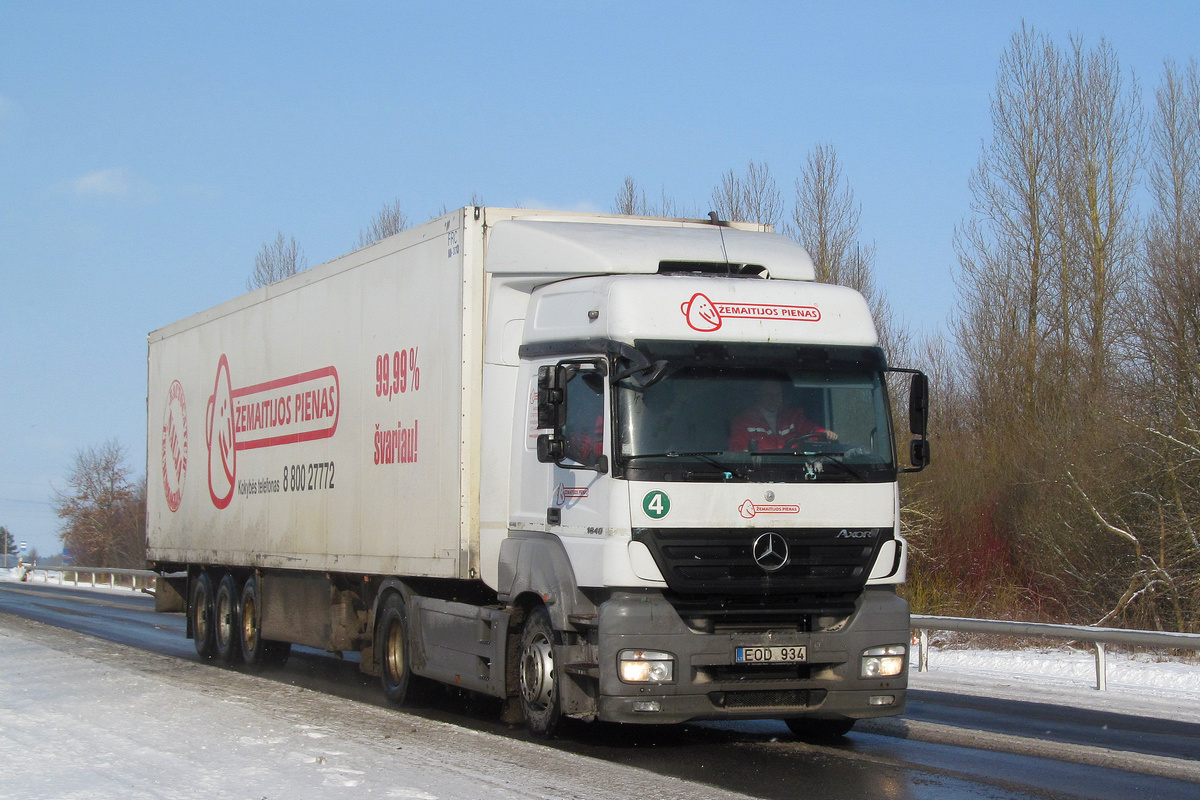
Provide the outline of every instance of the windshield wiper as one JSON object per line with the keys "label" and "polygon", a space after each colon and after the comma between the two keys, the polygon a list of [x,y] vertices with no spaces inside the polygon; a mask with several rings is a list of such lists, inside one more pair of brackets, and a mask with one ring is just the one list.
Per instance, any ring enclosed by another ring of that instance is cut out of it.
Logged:
{"label": "windshield wiper", "polygon": [[847,453],[841,452],[797,452],[796,455],[812,458],[814,467],[818,460],[825,461],[838,466],[851,475],[863,482],[867,480],[866,475],[858,469],[842,460]]}
{"label": "windshield wiper", "polygon": [[734,476],[740,479],[745,479],[741,473],[729,465],[717,460],[714,456],[722,455],[724,451],[685,452],[670,451],[659,453],[641,453],[625,456],[626,463],[635,459],[648,458],[697,458],[720,470],[724,473],[726,480]]}
{"label": "windshield wiper", "polygon": [[868,478],[864,472],[843,460],[847,453],[834,451],[798,450],[780,450],[778,451],[764,451],[752,454],[758,456],[779,456],[789,458],[799,458],[810,459],[806,465],[807,473],[805,477],[809,480],[816,480],[816,474],[820,474],[823,463],[829,463],[839,467],[847,474],[862,482],[867,482]]}

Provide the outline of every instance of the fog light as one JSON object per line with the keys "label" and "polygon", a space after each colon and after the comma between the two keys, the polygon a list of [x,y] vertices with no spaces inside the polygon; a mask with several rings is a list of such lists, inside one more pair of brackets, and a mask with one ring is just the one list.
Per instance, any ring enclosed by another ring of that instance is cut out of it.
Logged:
{"label": "fog light", "polygon": [[620,680],[627,683],[665,683],[674,681],[674,656],[666,652],[639,650],[622,650],[618,656],[618,667]]}
{"label": "fog light", "polygon": [[661,712],[661,703],[658,701],[643,700],[641,701],[634,701],[633,706],[633,712]]}
{"label": "fog light", "polygon": [[870,706],[886,706],[893,705],[895,700],[894,696],[890,695],[878,695],[876,696],[870,696],[868,701]]}
{"label": "fog light", "polygon": [[865,650],[862,654],[860,673],[860,678],[894,677],[903,673],[906,649],[906,645],[888,645]]}

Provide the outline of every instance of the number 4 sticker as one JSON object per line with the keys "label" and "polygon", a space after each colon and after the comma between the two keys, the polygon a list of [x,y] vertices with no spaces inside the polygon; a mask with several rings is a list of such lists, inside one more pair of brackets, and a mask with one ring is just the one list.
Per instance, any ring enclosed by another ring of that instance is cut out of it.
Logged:
{"label": "number 4 sticker", "polygon": [[662,490],[654,490],[645,495],[642,505],[644,513],[649,517],[656,519],[662,519],[670,512],[670,501],[668,496]]}

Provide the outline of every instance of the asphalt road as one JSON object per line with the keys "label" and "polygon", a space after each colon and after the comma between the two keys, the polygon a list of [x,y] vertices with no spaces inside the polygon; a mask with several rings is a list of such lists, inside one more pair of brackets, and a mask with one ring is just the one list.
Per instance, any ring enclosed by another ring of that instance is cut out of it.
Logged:
{"label": "asphalt road", "polygon": [[[1200,797],[1200,725],[1046,705],[913,690],[904,718],[864,722],[837,745],[821,746],[797,742],[782,723],[771,721],[654,727],[571,724],[547,746],[765,798],[821,798],[825,800],[932,798],[1068,798],[1165,800]],[[191,641],[185,638],[183,615],[154,613],[152,597],[30,584],[0,583],[0,611],[165,655],[196,661]],[[260,673],[264,677],[362,703],[385,705],[375,680],[362,675],[354,662],[298,647],[285,667]],[[500,724],[495,700],[441,690],[432,692],[422,706],[395,712],[439,720],[501,736],[528,739],[523,729]]]}

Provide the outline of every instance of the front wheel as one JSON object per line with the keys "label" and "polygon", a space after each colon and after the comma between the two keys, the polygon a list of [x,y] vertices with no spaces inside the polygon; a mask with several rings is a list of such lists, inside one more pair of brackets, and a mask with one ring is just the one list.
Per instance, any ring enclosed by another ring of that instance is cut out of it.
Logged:
{"label": "front wheel", "polygon": [[834,741],[844,736],[851,731],[856,721],[852,719],[830,719],[808,718],[801,717],[789,719],[785,721],[788,727],[797,738],[809,742],[829,742]]}
{"label": "front wheel", "polygon": [[519,677],[520,699],[527,727],[534,735],[547,738],[553,735],[561,719],[561,710],[559,684],[559,672],[555,663],[553,645],[553,631],[549,615],[544,605],[530,611],[523,628],[519,655]]}

